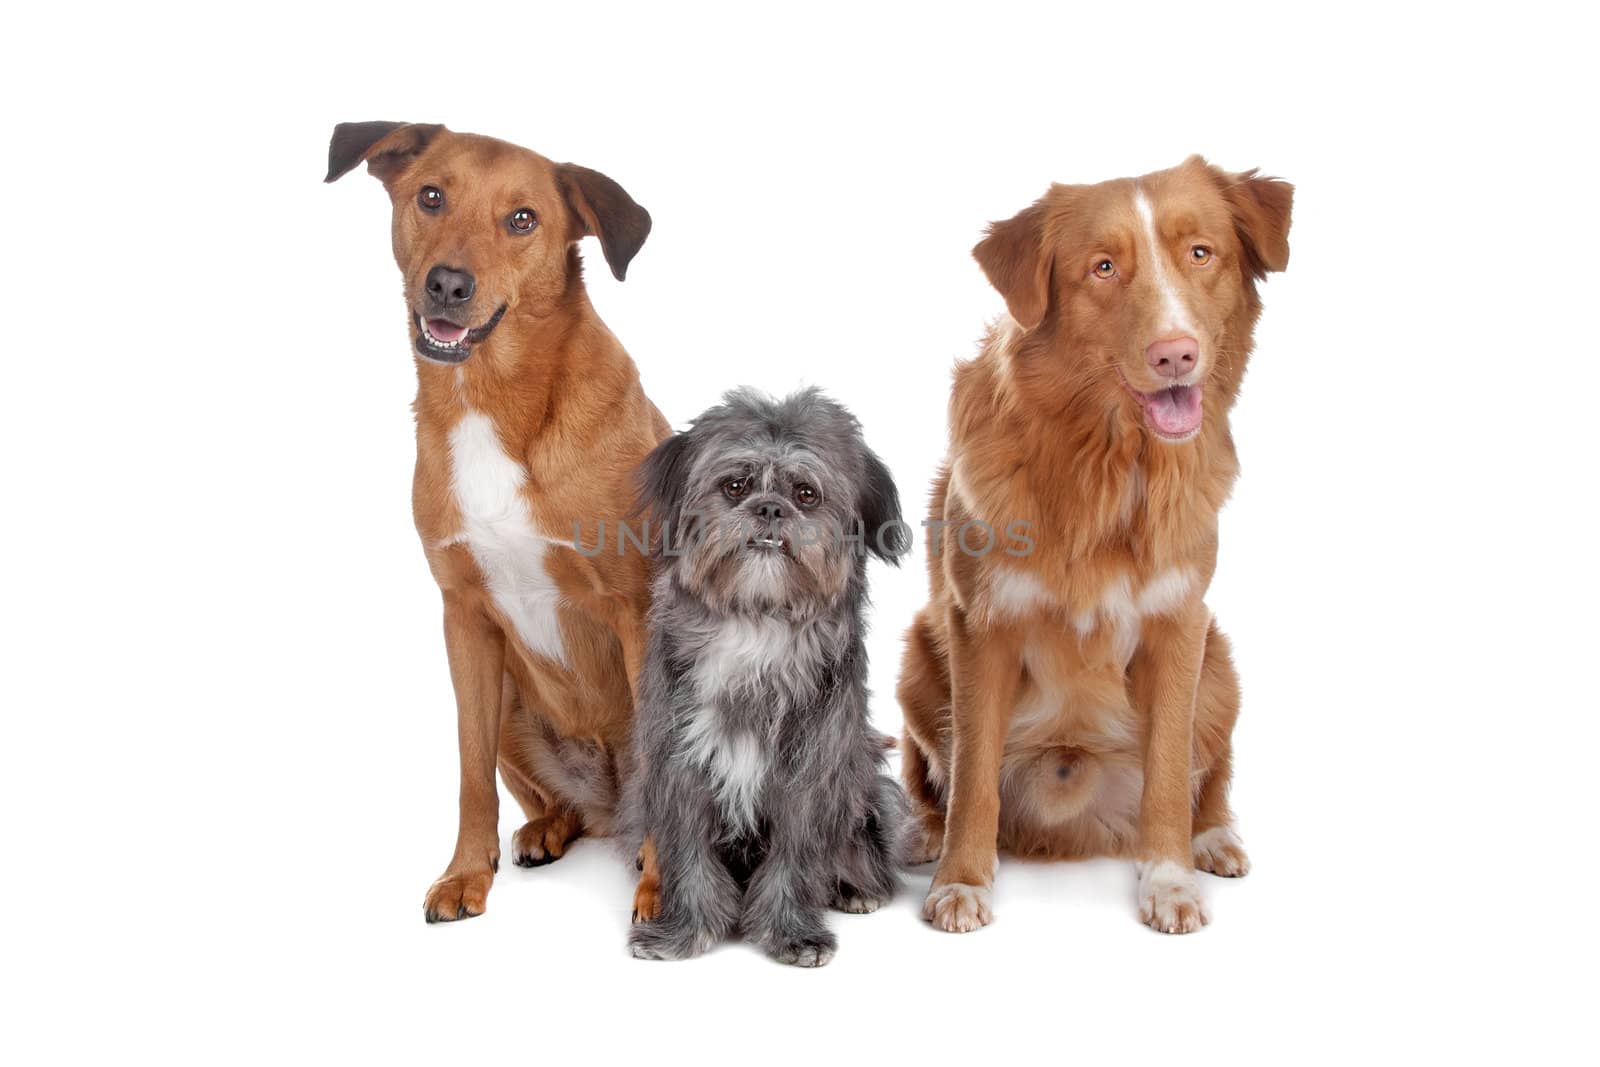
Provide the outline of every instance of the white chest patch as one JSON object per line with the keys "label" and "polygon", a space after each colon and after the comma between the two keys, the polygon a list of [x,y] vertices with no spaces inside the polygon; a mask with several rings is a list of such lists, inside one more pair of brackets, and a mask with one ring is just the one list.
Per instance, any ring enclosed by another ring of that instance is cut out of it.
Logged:
{"label": "white chest patch", "polygon": [[528,650],[566,666],[567,662],[559,619],[560,591],[543,562],[552,543],[534,530],[524,493],[528,480],[527,469],[503,450],[492,421],[481,413],[469,410],[450,432],[451,486],[463,528],[450,542],[465,542],[477,562],[493,599]]}
{"label": "white chest patch", "polygon": [[1016,617],[1050,604],[1054,599],[1044,584],[1031,574],[1011,568],[998,568],[989,578],[989,606],[992,614],[1003,617]]}
{"label": "white chest patch", "polygon": [[786,670],[803,667],[815,642],[801,635],[784,619],[761,617],[736,617],[725,620],[698,653],[694,676],[703,698],[709,700],[719,693],[756,680],[763,676],[772,677]]}
{"label": "white chest patch", "polygon": [[699,651],[691,677],[701,702],[686,723],[682,740],[684,758],[707,771],[724,817],[738,828],[753,830],[757,821],[756,807],[768,771],[773,729],[777,721],[731,721],[719,711],[719,703],[746,688],[750,697],[732,696],[771,704],[775,712],[781,702],[761,694],[792,672],[809,670],[818,653],[816,636],[808,630],[798,631],[785,620],[762,617],[727,619]]}
{"label": "white chest patch", "polygon": [[1127,574],[1120,575],[1103,590],[1100,601],[1094,608],[1075,617],[1072,624],[1081,637],[1088,637],[1102,626],[1112,629],[1114,655],[1123,662],[1130,659],[1137,645],[1142,622],[1145,618],[1168,614],[1178,607],[1189,594],[1193,581],[1193,574],[1185,568],[1170,568],[1157,574],[1142,588],[1135,593]]}
{"label": "white chest patch", "polygon": [[715,705],[701,705],[690,717],[683,736],[684,755],[693,764],[702,768],[711,776],[714,795],[726,819],[740,829],[753,830],[756,824],[756,806],[766,774],[768,764],[764,740],[748,730],[727,728]]}

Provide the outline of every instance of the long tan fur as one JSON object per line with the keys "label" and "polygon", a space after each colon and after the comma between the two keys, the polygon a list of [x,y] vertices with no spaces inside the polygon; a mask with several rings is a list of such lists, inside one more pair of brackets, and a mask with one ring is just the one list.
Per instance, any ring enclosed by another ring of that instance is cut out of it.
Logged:
{"label": "long tan fur", "polygon": [[[941,858],[925,913],[942,930],[970,930],[989,922],[997,849],[1047,857],[1129,856],[1141,862],[1140,907],[1145,922],[1171,932],[1197,929],[1208,916],[1191,871],[1242,874],[1249,866],[1226,804],[1238,687],[1226,642],[1202,600],[1216,563],[1217,517],[1239,470],[1227,418],[1239,391],[1261,306],[1256,284],[1266,271],[1285,268],[1292,188],[1280,181],[1224,172],[1195,157],[1173,170],[1090,186],[1056,186],[1020,215],[994,226],[974,254],[1009,305],[973,360],[957,368],[950,401],[950,454],[933,487],[930,515],[947,542],[930,555],[930,599],[908,634],[898,693],[905,713],[905,778],[923,821],[924,858]],[[1187,441],[1164,440],[1147,421],[1140,396],[1163,386],[1147,364],[1146,347],[1172,333],[1172,293],[1200,353],[1204,421]],[[974,521],[996,531],[1025,530],[1032,550],[963,551],[953,535]]]}

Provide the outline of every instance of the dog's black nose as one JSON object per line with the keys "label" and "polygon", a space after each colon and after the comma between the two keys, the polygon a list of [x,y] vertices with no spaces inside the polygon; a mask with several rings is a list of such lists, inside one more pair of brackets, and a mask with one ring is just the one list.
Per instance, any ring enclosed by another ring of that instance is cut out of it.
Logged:
{"label": "dog's black nose", "polygon": [[781,503],[773,501],[765,501],[756,506],[757,515],[768,521],[774,521],[780,519],[785,515]]}
{"label": "dog's black nose", "polygon": [[475,278],[469,273],[438,264],[429,271],[426,281],[426,290],[431,301],[438,307],[446,308],[464,304],[471,300],[475,292]]}

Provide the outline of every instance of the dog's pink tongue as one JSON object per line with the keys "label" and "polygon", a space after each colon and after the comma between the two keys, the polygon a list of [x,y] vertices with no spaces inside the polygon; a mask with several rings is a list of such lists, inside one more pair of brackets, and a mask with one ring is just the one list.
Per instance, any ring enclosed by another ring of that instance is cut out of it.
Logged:
{"label": "dog's pink tongue", "polygon": [[453,324],[441,319],[431,319],[427,321],[428,333],[437,340],[447,343],[453,343],[464,337],[467,332],[467,328]]}
{"label": "dog's pink tongue", "polygon": [[1203,417],[1201,388],[1194,386],[1177,386],[1149,395],[1144,409],[1150,425],[1160,433],[1171,437],[1182,437],[1194,432],[1200,425]]}

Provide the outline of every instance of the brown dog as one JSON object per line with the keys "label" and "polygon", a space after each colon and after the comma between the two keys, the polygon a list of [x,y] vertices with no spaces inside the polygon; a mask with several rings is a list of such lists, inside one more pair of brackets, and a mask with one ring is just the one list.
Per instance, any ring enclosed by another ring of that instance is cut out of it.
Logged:
{"label": "brown dog", "polygon": [[370,121],[336,126],[330,146],[328,182],[365,162],[391,195],[393,249],[403,277],[418,376],[414,516],[432,572],[442,592],[446,646],[458,710],[461,773],[459,830],[453,858],[424,901],[429,923],[482,914],[499,857],[496,767],[528,819],[512,840],[513,860],[526,867],[554,861],[581,832],[608,833],[618,800],[619,762],[629,739],[650,579],[644,552],[579,552],[573,544],[581,528],[586,546],[628,512],[635,496],[633,469],[670,429],[643,392],[635,365],[595,312],[585,291],[577,242],[593,235],[619,281],[650,230],[650,217],[616,182],[592,170],[550,160],[512,144],[428,125]]}
{"label": "brown dog", "polygon": [[1217,516],[1238,471],[1227,416],[1236,398],[1260,309],[1256,281],[1287,266],[1292,187],[1281,181],[1222,171],[1196,156],[1173,170],[1090,186],[1054,186],[1033,206],[992,228],[973,254],[1008,305],[975,360],[958,368],[950,407],[951,441],[947,464],[935,481],[931,516],[944,540],[930,551],[931,600],[910,629],[898,693],[905,713],[904,774],[925,830],[924,860],[943,855],[923,910],[944,931],[968,931],[989,923],[997,848],[1066,859],[1101,854],[1137,857],[1141,917],[1159,930],[1188,933],[1209,920],[1193,869],[1234,877],[1249,868],[1226,801],[1239,690],[1226,643],[1203,601],[1217,558]]}

